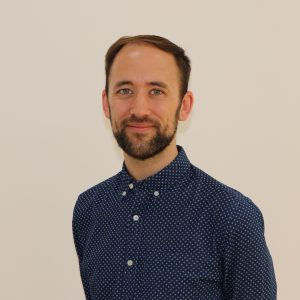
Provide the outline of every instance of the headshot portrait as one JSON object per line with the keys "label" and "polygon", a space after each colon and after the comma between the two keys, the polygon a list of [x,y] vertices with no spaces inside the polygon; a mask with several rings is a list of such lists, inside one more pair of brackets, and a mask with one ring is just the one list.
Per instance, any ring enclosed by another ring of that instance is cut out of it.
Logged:
{"label": "headshot portrait", "polygon": [[1,230],[2,241],[0,299],[15,300],[254,300],[297,300],[300,241],[299,169],[300,165],[299,115],[300,25],[299,16],[300,2],[289,0],[284,2],[271,0],[255,1],[140,1],[32,1],[26,2],[6,2],[2,8],[1,103]]}

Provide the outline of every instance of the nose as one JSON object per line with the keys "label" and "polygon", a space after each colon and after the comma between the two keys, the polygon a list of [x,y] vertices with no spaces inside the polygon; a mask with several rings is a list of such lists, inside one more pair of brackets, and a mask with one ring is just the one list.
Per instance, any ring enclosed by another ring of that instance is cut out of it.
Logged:
{"label": "nose", "polygon": [[136,95],[133,99],[130,111],[131,115],[136,115],[134,116],[140,117],[144,116],[149,115],[149,103],[147,95],[145,95],[145,94],[141,92],[137,94]]}

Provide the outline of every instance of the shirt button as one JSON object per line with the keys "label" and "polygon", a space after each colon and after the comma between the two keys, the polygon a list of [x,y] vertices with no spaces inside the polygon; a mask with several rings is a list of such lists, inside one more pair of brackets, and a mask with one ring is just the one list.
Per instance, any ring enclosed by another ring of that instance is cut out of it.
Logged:
{"label": "shirt button", "polygon": [[131,189],[133,189],[133,184],[131,182],[129,185],[130,190]]}
{"label": "shirt button", "polygon": [[134,215],[133,218],[134,221],[138,221],[139,220],[139,216],[138,215]]}
{"label": "shirt button", "polygon": [[126,191],[123,191],[122,194],[122,196],[126,196]]}
{"label": "shirt button", "polygon": [[128,260],[127,263],[128,266],[132,266],[133,265],[133,261],[132,260]]}
{"label": "shirt button", "polygon": [[159,196],[159,191],[154,191],[154,196]]}

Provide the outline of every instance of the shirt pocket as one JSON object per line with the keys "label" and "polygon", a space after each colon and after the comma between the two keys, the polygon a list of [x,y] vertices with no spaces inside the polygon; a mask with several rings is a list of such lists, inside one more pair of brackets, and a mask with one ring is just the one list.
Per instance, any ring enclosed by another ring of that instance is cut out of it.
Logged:
{"label": "shirt pocket", "polygon": [[217,259],[208,255],[203,257],[199,254],[183,252],[170,252],[164,254],[164,257],[161,256],[164,287],[166,294],[173,297],[172,299],[219,299],[218,296],[222,297],[221,271],[219,263]]}
{"label": "shirt pocket", "polygon": [[169,252],[165,254],[163,259],[165,271],[168,273],[174,273],[174,276],[185,278],[192,278],[210,281],[221,281],[220,272],[220,266],[219,262],[217,258],[209,255],[203,256],[192,253],[184,252]]}

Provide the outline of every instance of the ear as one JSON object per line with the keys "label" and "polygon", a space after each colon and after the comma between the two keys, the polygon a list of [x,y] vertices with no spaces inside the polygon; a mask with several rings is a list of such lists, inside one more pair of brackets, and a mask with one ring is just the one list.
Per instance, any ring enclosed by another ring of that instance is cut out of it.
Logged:
{"label": "ear", "polygon": [[191,91],[187,91],[182,100],[181,109],[180,108],[179,119],[180,121],[184,121],[184,120],[188,119],[189,116],[191,112],[193,105],[194,101],[194,97],[192,92]]}
{"label": "ear", "polygon": [[110,111],[109,106],[108,99],[105,89],[102,92],[102,106],[104,114],[106,118],[110,119]]}

